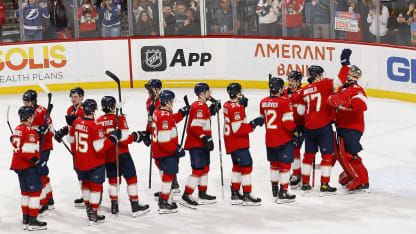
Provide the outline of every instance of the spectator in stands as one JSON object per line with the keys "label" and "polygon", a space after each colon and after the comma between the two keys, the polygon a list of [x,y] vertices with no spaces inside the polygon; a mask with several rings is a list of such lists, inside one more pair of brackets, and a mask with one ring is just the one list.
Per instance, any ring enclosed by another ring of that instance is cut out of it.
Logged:
{"label": "spectator in stands", "polygon": [[71,30],[73,27],[73,11],[71,7],[66,0],[47,0],[47,4],[48,8],[50,14],[49,23],[47,27],[47,31],[46,31],[48,39],[68,39],[72,38]]}
{"label": "spectator in stands", "polygon": [[278,20],[281,14],[279,7],[280,7],[280,1],[278,0],[260,0],[257,5],[256,8],[256,12],[259,17],[259,29],[260,35],[267,36],[277,36],[279,24],[278,26]]}
{"label": "spectator in stands", "polygon": [[348,40],[361,41],[363,37],[363,34],[361,28],[361,15],[359,11],[359,8],[357,0],[349,0],[348,3],[348,12],[351,13],[356,13],[358,16],[358,23],[359,31],[357,32],[349,32],[351,31],[346,32],[346,39]]}
{"label": "spectator in stands", "polygon": [[3,4],[1,0],[0,2],[0,36],[2,36],[2,26],[5,22],[5,9]]}
{"label": "spectator in stands", "polygon": [[179,33],[179,32],[184,25],[184,23],[187,18],[186,14],[187,8],[184,2],[180,1],[177,1],[176,3],[177,7],[176,14],[175,12],[176,24],[176,32]]}
{"label": "spectator in stands", "polygon": [[330,5],[329,0],[312,0],[312,14],[311,16],[313,32],[313,37],[316,38],[329,38],[330,12]]}
{"label": "spectator in stands", "polygon": [[[371,0],[371,4],[372,4],[368,14],[367,21],[370,25],[369,27],[370,37],[370,41],[376,42],[377,30],[378,27],[378,35],[380,38],[380,42],[385,42],[387,33],[388,32],[387,25],[389,14],[388,8],[382,4],[380,0]],[[379,22],[377,25],[377,11],[379,14]],[[377,9],[376,7],[377,1],[379,2],[379,6],[381,6]]]}
{"label": "spectator in stands", "polygon": [[136,22],[139,18],[140,14],[142,11],[146,11],[147,12],[149,17],[153,20],[153,10],[151,6],[149,6],[149,4],[148,0],[133,0],[133,12],[135,16],[136,20]]}
{"label": "spectator in stands", "polygon": [[34,41],[43,39],[43,26],[42,19],[48,19],[50,16],[49,12],[45,3],[43,2],[38,3],[37,0],[29,0],[28,3],[23,3],[21,9],[18,9],[15,14],[18,19],[20,15],[23,12],[24,41]]}
{"label": "spectator in stands", "polygon": [[187,18],[184,23],[184,27],[181,28],[178,32],[179,35],[200,35],[201,33],[201,27],[200,23],[199,18],[196,13],[198,13],[196,11],[191,8],[188,8],[187,13],[186,11]]}
{"label": "spectator in stands", "polygon": [[[220,34],[229,34],[229,35],[233,34],[233,15],[231,7],[231,3],[230,0],[219,0],[219,1],[221,8],[216,11],[215,16],[218,26],[215,33]],[[237,19],[236,25],[237,23],[237,31],[240,29],[241,25],[238,12],[236,17]]]}
{"label": "spectator in stands", "polygon": [[121,4],[119,0],[105,0],[101,3],[101,7],[99,9],[100,14],[103,19],[102,22],[102,37],[120,37],[121,33],[120,19],[121,9]]}
{"label": "spectator in stands", "polygon": [[281,8],[286,10],[286,21],[287,37],[301,37],[303,22],[303,13],[302,13],[304,6],[304,0],[283,0],[281,4]]}
{"label": "spectator in stands", "polygon": [[408,24],[411,28],[411,35],[410,33],[411,42],[415,47],[416,45],[416,9],[414,9],[413,12],[413,17],[410,17],[407,22]]}
{"label": "spectator in stands", "polygon": [[91,0],[84,0],[82,5],[78,8],[78,17],[80,25],[80,38],[90,38],[95,37],[97,36],[96,31],[96,21],[98,17],[97,11],[95,7],[92,3]]}
{"label": "spectator in stands", "polygon": [[409,18],[413,18],[413,11],[415,8],[415,0],[397,0],[392,3],[393,11],[392,15],[391,28],[395,33],[395,43],[401,45],[411,45],[411,41],[409,36],[411,32],[410,26],[407,23]]}
{"label": "spectator in stands", "polygon": [[173,16],[172,11],[172,6],[169,4],[165,4],[163,8],[164,18],[164,35],[175,35],[176,18]]}
{"label": "spectator in stands", "polygon": [[147,11],[142,11],[139,16],[139,18],[137,22],[136,33],[137,35],[142,36],[152,36],[157,35],[154,29],[152,21]]}

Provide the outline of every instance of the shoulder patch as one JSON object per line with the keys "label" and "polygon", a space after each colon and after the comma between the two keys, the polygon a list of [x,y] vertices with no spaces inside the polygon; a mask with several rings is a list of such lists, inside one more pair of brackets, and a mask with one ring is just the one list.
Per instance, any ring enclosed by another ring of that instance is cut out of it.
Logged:
{"label": "shoulder patch", "polygon": [[240,112],[235,112],[234,115],[234,119],[236,120],[240,120],[241,119]]}
{"label": "shoulder patch", "polygon": [[29,141],[32,142],[36,142],[36,138],[35,134],[29,134]]}
{"label": "shoulder patch", "polygon": [[162,121],[162,129],[168,129],[169,127],[169,122],[167,121]]}
{"label": "shoulder patch", "polygon": [[197,110],[197,118],[203,118],[203,110]]}
{"label": "shoulder patch", "polygon": [[104,132],[100,129],[98,132],[98,134],[100,138],[104,138],[105,136]]}

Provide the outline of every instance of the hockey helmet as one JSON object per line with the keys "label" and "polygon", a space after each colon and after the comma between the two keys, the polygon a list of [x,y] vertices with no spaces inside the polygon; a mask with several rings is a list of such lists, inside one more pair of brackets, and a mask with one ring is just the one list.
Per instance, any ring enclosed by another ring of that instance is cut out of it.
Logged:
{"label": "hockey helmet", "polygon": [[275,93],[280,92],[283,90],[284,86],[284,82],[282,78],[274,77],[273,77],[269,79],[269,88],[271,92],[271,93]]}
{"label": "hockey helmet", "polygon": [[102,111],[106,113],[111,112],[115,106],[116,104],[116,99],[112,96],[104,96],[101,100]]}
{"label": "hockey helmet", "polygon": [[173,101],[175,99],[175,95],[173,91],[167,90],[162,90],[159,95],[159,99],[162,106],[166,106],[167,105],[169,101]]}
{"label": "hockey helmet", "polygon": [[81,97],[85,96],[84,95],[84,90],[82,88],[78,87],[74,88],[70,90],[70,96],[69,94],[70,98],[73,94],[77,94]]}
{"label": "hockey helmet", "polygon": [[94,114],[94,113],[97,109],[97,102],[93,99],[86,99],[83,103],[83,108],[85,115],[90,115]]}
{"label": "hockey helmet", "polygon": [[288,79],[293,79],[300,82],[302,81],[302,77],[303,77],[301,72],[297,71],[291,71],[288,75]]}
{"label": "hockey helmet", "polygon": [[361,69],[355,65],[352,65],[350,68],[349,72],[348,73],[348,80],[357,80],[361,77],[362,73]]}
{"label": "hockey helmet", "polygon": [[28,101],[35,102],[36,104],[37,98],[37,92],[34,90],[27,90],[23,95],[23,101]]}
{"label": "hockey helmet", "polygon": [[26,121],[30,118],[29,117],[34,115],[34,111],[33,107],[29,106],[21,106],[18,110],[18,114],[20,118],[21,121]]}
{"label": "hockey helmet", "polygon": [[145,83],[145,88],[147,89],[152,88],[156,88],[161,89],[162,87],[162,82],[158,79],[150,79],[146,85]]}
{"label": "hockey helmet", "polygon": [[229,94],[230,98],[234,98],[237,97],[238,93],[240,93],[242,88],[240,84],[238,83],[230,83],[227,87],[227,93]]}
{"label": "hockey helmet", "polygon": [[308,68],[309,77],[314,79],[318,75],[322,75],[324,73],[324,69],[320,66],[316,65],[313,65]]}
{"label": "hockey helmet", "polygon": [[199,96],[201,92],[205,92],[209,90],[210,88],[208,84],[203,82],[199,83],[197,83],[194,88],[194,91],[197,96]]}

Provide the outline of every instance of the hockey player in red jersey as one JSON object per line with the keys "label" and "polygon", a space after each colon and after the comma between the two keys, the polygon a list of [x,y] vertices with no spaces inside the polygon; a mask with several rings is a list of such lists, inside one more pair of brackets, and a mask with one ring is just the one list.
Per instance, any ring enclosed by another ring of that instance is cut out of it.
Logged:
{"label": "hockey player in red jersey", "polygon": [[342,149],[337,157],[344,170],[340,177],[340,184],[345,185],[349,190],[364,189],[369,188],[369,180],[367,170],[358,154],[362,149],[360,142],[361,137],[364,131],[364,113],[367,109],[367,97],[365,91],[357,82],[363,72],[355,65],[350,66],[349,60],[351,53],[351,49],[344,49],[341,56],[341,63],[342,67],[339,73],[340,80],[346,80],[345,84],[334,94],[329,97],[328,102],[330,106],[337,107],[335,124],[337,128],[337,134],[339,138],[339,148]]}
{"label": "hockey player in red jersey", "polygon": [[[290,100],[284,97],[283,98],[284,81],[280,78],[272,78],[269,80],[270,96],[262,99],[260,103],[260,113],[264,118],[266,129],[266,140],[267,158],[270,163],[270,170],[272,189],[272,194],[277,203],[286,203],[295,201],[296,195],[289,194],[288,192],[291,164],[294,159],[294,154],[293,135],[297,135],[296,128],[293,118],[293,114]],[[280,190],[279,187],[279,181],[280,183]]]}
{"label": "hockey player in red jersey", "polygon": [[[68,134],[69,130],[69,129],[72,125],[73,121],[77,118],[82,118],[84,115],[82,106],[82,102],[84,97],[84,91],[81,87],[77,87],[70,90],[69,98],[70,97],[71,98],[71,102],[72,104],[67,110],[65,118],[68,125],[63,127],[57,131],[56,132],[54,137],[56,141],[60,143],[62,142],[62,138]],[[83,208],[84,206],[84,202],[82,198],[82,197],[74,200],[74,206],[76,207]],[[80,179],[78,177],[80,188],[82,187],[82,183]],[[75,167],[74,163],[73,167],[76,173]]]}
{"label": "hockey player in red jersey", "polygon": [[[121,137],[119,141],[119,149],[118,153],[119,161],[119,169],[117,169],[116,158],[116,147],[112,146],[104,153],[106,158],[106,172],[109,182],[109,194],[111,202],[111,210],[112,214],[119,214],[117,183],[117,170],[119,170],[119,177],[123,176],[125,178],[127,185],[127,193],[129,197],[133,217],[136,217],[150,211],[149,205],[143,205],[139,204],[137,181],[137,176],[135,166],[129,151],[128,144],[141,141],[141,135],[137,132],[129,133],[129,130],[125,116],[119,114],[118,119],[118,126],[117,128],[121,130]],[[96,122],[102,126],[107,138],[111,135],[112,131],[116,128],[116,115],[114,114],[116,106],[116,99],[111,96],[104,96],[101,100],[102,109],[105,114],[97,119]]]}
{"label": "hockey player in red jersey", "polygon": [[299,134],[298,136],[294,136],[293,142],[294,144],[294,161],[292,165],[293,173],[290,179],[290,185],[294,188],[298,187],[301,183],[301,157],[300,150],[304,141],[304,135],[303,137],[304,127],[305,123],[304,116],[299,115],[297,112],[298,101],[300,96],[301,89],[302,73],[298,71],[291,71],[288,76],[288,87],[284,89],[284,96],[290,99],[293,109],[294,122],[296,126],[296,129]]}
{"label": "hockey player in red jersey", "polygon": [[[211,91],[207,83],[199,83],[194,86],[194,91],[198,98],[191,106],[189,114],[189,121],[187,127],[187,137],[185,143],[185,149],[189,150],[191,161],[192,173],[189,177],[182,198],[186,202],[191,205],[215,203],[216,201],[216,197],[207,194],[208,175],[210,162],[210,153],[214,148],[211,132],[211,117],[218,113],[218,112],[221,107],[218,101],[217,101],[211,97]],[[194,200],[191,196],[197,184],[199,192],[198,195],[199,201]],[[209,99],[212,103],[209,107],[206,103]]]}
{"label": "hockey player in red jersey", "polygon": [[335,115],[334,109],[326,103],[328,98],[332,93],[334,89],[342,85],[342,80],[323,78],[324,69],[322,67],[314,65],[308,68],[309,76],[308,81],[310,84],[302,88],[300,95],[301,99],[300,104],[298,104],[298,113],[305,115],[305,152],[302,167],[302,190],[307,191],[311,190],[312,188],[309,183],[310,179],[310,175],[315,156],[319,146],[322,158],[321,165],[321,185],[320,189],[321,193],[334,193],[337,189],[333,187],[329,186],[331,171],[335,161],[333,156],[334,150],[334,137],[331,123],[334,119]]}
{"label": "hockey player in red jersey", "polygon": [[177,203],[169,201],[170,194],[173,180],[178,171],[178,166],[179,158],[185,155],[183,148],[178,143],[178,137],[176,125],[179,122],[186,116],[189,110],[189,106],[186,106],[180,109],[179,112],[174,114],[172,108],[175,95],[171,90],[164,90],[160,92],[159,100],[160,99],[161,106],[154,111],[153,116],[152,139],[152,155],[160,169],[163,173],[162,178],[161,195],[160,193],[158,205],[160,214],[177,213]]}
{"label": "hockey player in red jersey", "polygon": [[41,204],[40,214],[41,216],[46,215],[48,209],[54,209],[54,201],[52,192],[52,188],[50,183],[48,163],[51,150],[53,149],[52,141],[54,129],[52,123],[52,119],[48,116],[47,124],[45,124],[45,121],[47,113],[47,108],[37,104],[37,92],[33,90],[27,90],[23,95],[23,102],[25,106],[31,106],[35,110],[34,118],[32,122],[32,127],[37,131],[40,136],[40,139],[44,138],[42,149],[40,149],[40,160],[37,166],[42,177],[42,192],[40,198],[40,206]]}
{"label": "hockey player in red jersey", "polygon": [[[253,132],[256,126],[256,119],[249,123],[248,123],[246,118],[245,109],[248,103],[248,99],[241,94],[241,85],[238,83],[230,83],[227,87],[227,93],[229,94],[230,100],[223,104],[224,122],[224,141],[227,154],[230,154],[233,164],[231,182],[231,201],[233,205],[241,204],[246,205],[260,205],[262,200],[251,195],[252,187],[251,175],[252,169],[252,158],[249,149],[250,145],[249,140],[249,133]],[[244,196],[240,194],[240,187],[242,183]]]}
{"label": "hockey player in red jersey", "polygon": [[111,135],[107,138],[102,127],[94,121],[94,114],[97,108],[96,100],[88,99],[83,102],[84,117],[76,119],[71,127],[67,138],[71,146],[75,159],[75,166],[78,172],[79,177],[82,181],[82,186],[83,198],[86,208],[88,218],[91,224],[97,224],[102,222],[105,220],[105,216],[99,215],[97,213],[99,206],[100,199],[102,191],[102,185],[105,179],[105,152],[120,140],[121,136],[121,132],[119,129],[112,131]]}
{"label": "hockey player in red jersey", "polygon": [[13,157],[10,169],[14,171],[18,175],[21,193],[21,206],[23,214],[23,229],[33,231],[47,229],[47,223],[38,220],[37,218],[40,206],[40,196],[42,188],[42,181],[41,176],[36,166],[40,159],[39,152],[39,141],[37,132],[31,128],[31,124],[34,118],[34,109],[30,106],[23,106],[18,109],[18,114],[20,118],[21,124],[16,127],[11,138],[10,138],[13,148]]}

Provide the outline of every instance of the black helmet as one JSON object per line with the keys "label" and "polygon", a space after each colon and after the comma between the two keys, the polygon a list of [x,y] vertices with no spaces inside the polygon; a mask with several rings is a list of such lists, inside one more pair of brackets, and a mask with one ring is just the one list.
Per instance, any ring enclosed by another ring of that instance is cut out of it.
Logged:
{"label": "black helmet", "polygon": [[284,86],[284,82],[282,78],[274,77],[270,79],[269,80],[269,88],[271,92],[272,93],[276,93],[280,91]]}
{"label": "black helmet", "polygon": [[322,75],[324,71],[324,70],[321,66],[315,65],[313,65],[308,68],[309,77],[314,79],[318,75]]}
{"label": "black helmet", "polygon": [[229,94],[230,98],[234,98],[237,97],[238,93],[240,93],[242,88],[240,84],[238,83],[230,83],[227,87],[227,93]]}
{"label": "black helmet", "polygon": [[153,88],[157,88],[161,89],[162,87],[162,82],[158,79],[151,79],[148,81],[149,82],[145,84],[145,88],[147,88],[147,89],[151,87]]}
{"label": "black helmet", "polygon": [[194,91],[197,96],[199,96],[201,92],[205,92],[209,90],[210,89],[207,83],[206,83],[200,82],[202,83],[197,83],[194,88]]}
{"label": "black helmet", "polygon": [[302,81],[302,73],[298,71],[291,71],[288,75],[288,79],[293,79],[300,82]]}
{"label": "black helmet", "polygon": [[30,101],[36,103],[37,99],[37,92],[34,90],[27,90],[23,95],[23,101]]}
{"label": "black helmet", "polygon": [[173,92],[169,90],[162,90],[159,95],[160,104],[163,106],[167,105],[168,103],[168,101],[172,100],[176,97],[175,96],[174,92]]}
{"label": "black helmet", "polygon": [[103,112],[108,113],[106,112],[111,112],[114,107],[115,107],[116,103],[116,99],[112,96],[104,96],[101,100],[101,104]]}
{"label": "black helmet", "polygon": [[90,115],[94,114],[94,113],[97,109],[97,102],[93,99],[88,99],[83,102],[83,108],[85,115]]}
{"label": "black helmet", "polygon": [[26,121],[30,118],[29,117],[34,115],[34,109],[30,106],[21,106],[18,111],[18,115],[19,115],[21,121]]}
{"label": "black helmet", "polygon": [[85,96],[84,95],[84,90],[82,88],[78,87],[71,89],[70,92],[70,96],[71,98],[72,94],[77,94],[81,97]]}

